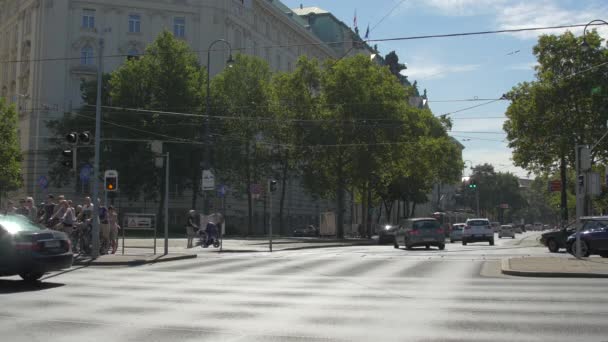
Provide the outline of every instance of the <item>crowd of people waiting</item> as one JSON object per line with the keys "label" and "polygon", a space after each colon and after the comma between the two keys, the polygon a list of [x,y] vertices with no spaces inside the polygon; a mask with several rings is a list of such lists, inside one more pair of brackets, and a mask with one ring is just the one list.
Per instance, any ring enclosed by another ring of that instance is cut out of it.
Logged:
{"label": "crowd of people waiting", "polygon": [[[44,202],[37,208],[32,197],[19,200],[18,206],[11,200],[7,201],[0,214],[7,215],[20,215],[26,217],[32,222],[67,234],[71,239],[75,252],[82,253],[89,247],[91,239],[85,237],[92,231],[91,227],[94,207],[90,197],[85,197],[82,205],[74,206],[73,201],[65,199],[63,195],[58,196],[56,201],[54,196],[49,194]],[[96,203],[99,207],[100,233],[100,253],[105,254],[110,253],[115,254],[118,246],[118,232],[120,228],[116,209],[112,206],[105,207],[98,198]]]}

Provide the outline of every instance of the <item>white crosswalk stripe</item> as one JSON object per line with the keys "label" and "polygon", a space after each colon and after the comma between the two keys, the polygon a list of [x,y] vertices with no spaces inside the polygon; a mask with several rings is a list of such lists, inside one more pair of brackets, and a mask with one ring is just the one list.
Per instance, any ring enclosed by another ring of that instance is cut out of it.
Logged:
{"label": "white crosswalk stripe", "polygon": [[42,287],[22,292],[13,278],[0,281],[0,336],[17,336],[13,341],[96,341],[100,338],[115,341],[467,341],[608,341],[608,297],[605,280],[491,278],[480,275],[484,261],[416,260],[398,257],[385,259],[358,257],[285,258],[265,257],[227,257],[193,260],[132,268],[83,268],[48,278]]}

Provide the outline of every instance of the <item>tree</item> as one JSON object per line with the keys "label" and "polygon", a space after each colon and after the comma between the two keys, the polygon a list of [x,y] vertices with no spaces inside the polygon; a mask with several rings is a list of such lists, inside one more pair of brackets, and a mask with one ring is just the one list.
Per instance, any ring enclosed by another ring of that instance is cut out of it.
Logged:
{"label": "tree", "polygon": [[525,207],[526,203],[520,190],[518,178],[510,173],[496,172],[492,164],[487,164],[478,165],[473,168],[473,172],[470,180],[476,185],[476,189],[470,189],[466,193],[466,199],[470,207],[476,208],[476,192],[479,192],[479,198],[480,210],[483,215],[494,217],[500,219],[504,211],[499,207],[503,204],[507,204],[510,210],[519,210]]}
{"label": "tree", "polygon": [[[606,96],[599,96],[597,89],[608,89],[608,81],[599,65],[608,62],[608,51],[600,45],[602,41],[595,31],[587,34],[587,41],[592,48],[585,52],[580,47],[583,38],[578,38],[568,31],[560,36],[550,35],[542,35],[534,49],[538,62],[535,81],[522,83],[514,87],[507,95],[511,102],[506,114],[508,118],[504,125],[509,145],[513,150],[513,158],[515,165],[539,173],[551,173],[559,171],[562,183],[561,204],[563,221],[568,219],[567,168],[575,165],[575,146],[581,144],[594,144],[606,130],[606,123],[608,116]],[[604,142],[594,153],[594,159],[605,159],[608,149],[608,142]]]}
{"label": "tree", "polygon": [[[271,126],[267,124],[273,119],[272,104],[271,74],[268,64],[264,61],[256,57],[239,54],[236,58],[233,66],[224,70],[213,79],[212,86],[213,109],[211,124],[215,131],[214,140],[216,148],[214,165],[222,179],[242,188],[247,193],[248,205],[248,234],[253,234],[253,207],[252,186],[257,182],[264,184],[267,176],[272,173],[272,163],[269,156],[273,151],[267,141],[272,135]],[[234,117],[230,120],[214,120],[213,115],[222,115]]]}
{"label": "tree", "polygon": [[22,183],[21,164],[21,155],[17,132],[18,126],[18,120],[17,113],[14,106],[8,105],[5,98],[0,98],[0,199],[9,191],[18,190]]}

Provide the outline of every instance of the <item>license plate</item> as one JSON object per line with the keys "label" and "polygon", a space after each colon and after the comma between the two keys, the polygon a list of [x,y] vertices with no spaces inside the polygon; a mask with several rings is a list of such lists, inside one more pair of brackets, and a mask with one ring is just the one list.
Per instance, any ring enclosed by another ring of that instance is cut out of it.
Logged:
{"label": "license plate", "polygon": [[61,246],[61,245],[60,241],[56,240],[51,240],[53,241],[46,241],[44,242],[44,246],[47,248],[57,248]]}

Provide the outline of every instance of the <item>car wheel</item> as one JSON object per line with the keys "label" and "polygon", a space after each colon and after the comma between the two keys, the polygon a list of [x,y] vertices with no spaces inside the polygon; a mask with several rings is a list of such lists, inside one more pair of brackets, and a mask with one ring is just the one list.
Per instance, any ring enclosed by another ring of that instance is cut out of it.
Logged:
{"label": "car wheel", "polygon": [[450,243],[454,243],[455,241],[452,239],[450,239]]}
{"label": "car wheel", "polygon": [[425,245],[425,249],[430,249],[430,245]]}
{"label": "car wheel", "polygon": [[467,242],[463,240],[462,243],[463,246],[466,246],[467,244]]}
{"label": "car wheel", "polygon": [[439,250],[444,250],[445,248],[445,244],[441,244],[438,246]]}
{"label": "car wheel", "polygon": [[411,250],[412,248],[412,246],[411,245],[407,245],[406,243],[405,248],[407,250]]}
{"label": "car wheel", "polygon": [[393,247],[396,249],[400,248],[399,247],[399,245],[395,239]]}
{"label": "car wheel", "polygon": [[35,272],[31,271],[33,272],[28,272],[19,274],[19,275],[24,281],[29,282],[35,282],[39,280],[44,274],[43,272]]}
{"label": "car wheel", "polygon": [[556,253],[559,251],[559,247],[555,239],[549,239],[547,242],[547,246],[550,252],[552,253]]}
{"label": "car wheel", "polygon": [[600,254],[601,257],[604,258],[608,258],[608,253],[604,253]]}
{"label": "car wheel", "polygon": [[[586,242],[581,240],[580,242],[581,246],[581,257],[587,257],[590,255],[588,246]],[[577,255],[577,251],[576,242],[573,242],[571,248],[571,254],[575,256]]]}
{"label": "car wheel", "polygon": [[500,234],[499,236],[498,236],[500,240],[502,237]]}
{"label": "car wheel", "polygon": [[489,241],[489,245],[492,246],[494,246],[494,239],[493,239]]}

